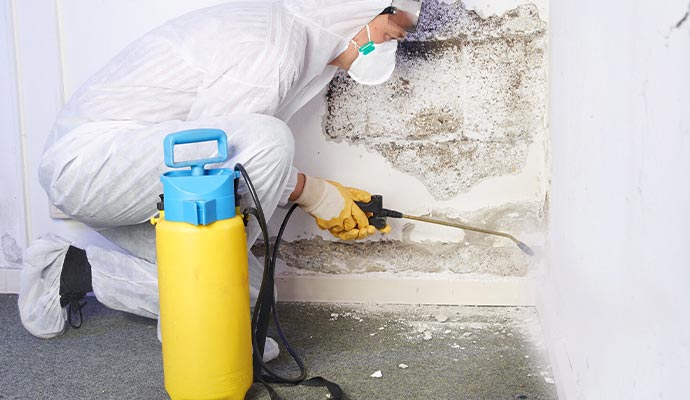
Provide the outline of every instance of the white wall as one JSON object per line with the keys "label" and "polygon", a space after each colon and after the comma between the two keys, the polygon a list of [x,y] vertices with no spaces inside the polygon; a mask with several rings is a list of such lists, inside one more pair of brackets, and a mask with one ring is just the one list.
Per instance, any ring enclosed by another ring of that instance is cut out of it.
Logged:
{"label": "white wall", "polygon": [[543,285],[539,308],[547,332],[560,399],[686,399],[690,390],[690,233],[690,31],[689,4],[687,0],[652,2],[636,0],[595,1],[587,0],[551,3],[550,32],[550,126],[552,141],[552,173],[549,275]]}
{"label": "white wall", "polygon": [[[0,292],[17,290],[16,281],[18,274],[17,269],[21,267],[22,251],[27,242],[25,204],[23,181],[23,164],[22,139],[20,132],[20,126],[14,39],[14,28],[11,3],[7,0],[2,0],[0,4],[0,130],[0,216]],[[13,277],[11,285],[6,284]]]}

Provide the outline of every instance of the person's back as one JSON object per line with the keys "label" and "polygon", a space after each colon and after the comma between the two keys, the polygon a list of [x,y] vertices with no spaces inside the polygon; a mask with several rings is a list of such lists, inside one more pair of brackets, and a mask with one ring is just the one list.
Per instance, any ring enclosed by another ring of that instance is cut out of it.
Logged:
{"label": "person's back", "polygon": [[79,88],[59,114],[48,146],[82,123],[98,121],[137,121],[148,125],[173,120],[187,121],[232,114],[255,113],[274,115],[294,80],[299,76],[304,50],[305,33],[298,25],[288,21],[288,15],[279,3],[259,0],[242,0],[194,11],[172,20],[146,34],[123,50]]}

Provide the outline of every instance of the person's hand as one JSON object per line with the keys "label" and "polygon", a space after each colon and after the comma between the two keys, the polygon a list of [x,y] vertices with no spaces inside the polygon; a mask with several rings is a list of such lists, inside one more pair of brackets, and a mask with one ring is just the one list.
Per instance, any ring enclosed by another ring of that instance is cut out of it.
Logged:
{"label": "person's hand", "polygon": [[[302,193],[296,201],[302,208],[314,218],[318,227],[329,232],[337,238],[345,240],[352,240],[364,238],[376,232],[376,228],[369,224],[367,215],[356,205],[354,201],[367,202],[371,201],[371,195],[363,190],[345,187],[335,181],[328,181],[317,178],[306,176]],[[386,233],[390,231],[390,227],[386,226],[381,232]]]}

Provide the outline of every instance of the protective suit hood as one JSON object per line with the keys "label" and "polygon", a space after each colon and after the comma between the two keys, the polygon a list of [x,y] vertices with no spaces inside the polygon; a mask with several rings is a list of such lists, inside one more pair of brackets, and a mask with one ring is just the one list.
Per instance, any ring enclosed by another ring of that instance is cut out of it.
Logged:
{"label": "protective suit hood", "polygon": [[355,36],[363,27],[380,13],[385,8],[391,4],[391,0],[283,0],[283,5],[288,14],[294,17],[295,26],[303,30],[306,40],[305,51],[300,75],[293,84],[275,116],[286,121],[306,103],[318,94],[330,81],[338,68],[327,64],[347,48],[349,40]]}

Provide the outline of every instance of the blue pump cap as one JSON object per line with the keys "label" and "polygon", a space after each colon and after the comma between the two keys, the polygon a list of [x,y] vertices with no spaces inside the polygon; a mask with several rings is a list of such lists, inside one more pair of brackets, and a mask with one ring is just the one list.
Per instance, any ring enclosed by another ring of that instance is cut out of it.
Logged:
{"label": "blue pump cap", "polygon": [[[219,220],[233,218],[236,214],[235,209],[234,180],[239,178],[239,172],[225,168],[209,169],[204,168],[206,164],[221,163],[227,160],[228,156],[227,143],[227,137],[224,131],[217,129],[193,129],[169,134],[164,140],[164,155],[166,165],[172,168],[183,168],[188,166],[192,169],[169,171],[161,175],[161,182],[163,183],[165,220],[179,222],[185,222],[195,225],[207,225]],[[213,158],[174,162],[174,146],[180,144],[198,143],[207,141],[216,141],[218,145],[218,156]]]}

